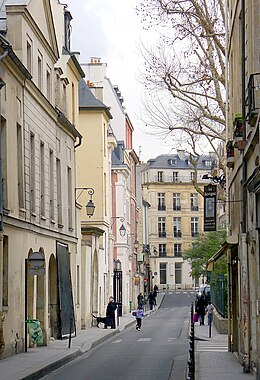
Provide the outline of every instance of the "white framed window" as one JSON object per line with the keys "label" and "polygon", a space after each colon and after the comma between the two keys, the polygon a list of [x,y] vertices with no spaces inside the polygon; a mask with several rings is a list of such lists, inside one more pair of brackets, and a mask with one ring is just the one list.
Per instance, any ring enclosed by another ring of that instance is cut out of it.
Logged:
{"label": "white framed window", "polygon": [[173,210],[176,211],[181,211],[181,194],[179,193],[173,193]]}

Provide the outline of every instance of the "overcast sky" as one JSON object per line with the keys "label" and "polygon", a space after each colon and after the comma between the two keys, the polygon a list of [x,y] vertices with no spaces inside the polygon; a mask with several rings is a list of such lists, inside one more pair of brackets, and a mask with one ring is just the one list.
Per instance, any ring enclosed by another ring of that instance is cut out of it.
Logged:
{"label": "overcast sky", "polygon": [[152,31],[144,31],[141,24],[140,19],[135,13],[136,0],[65,0],[72,15],[72,50],[80,52],[80,63],[89,62],[89,58],[92,56],[100,57],[102,62],[107,63],[107,75],[114,85],[118,85],[124,99],[124,104],[132,122],[134,127],[134,148],[142,161],[146,161],[163,153],[171,153],[171,148],[170,142],[163,141],[146,133],[139,118],[141,111],[140,105],[142,93],[142,88],[137,79],[139,69],[142,62],[138,52],[138,45],[140,38],[145,41],[151,40],[155,37]]}

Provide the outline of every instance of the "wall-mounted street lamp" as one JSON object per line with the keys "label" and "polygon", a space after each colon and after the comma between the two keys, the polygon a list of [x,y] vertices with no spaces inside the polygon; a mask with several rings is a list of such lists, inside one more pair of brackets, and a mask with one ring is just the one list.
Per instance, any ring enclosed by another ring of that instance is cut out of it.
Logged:
{"label": "wall-mounted street lamp", "polygon": [[202,177],[202,179],[209,179],[211,182],[211,184],[219,184],[223,187],[225,187],[226,182],[226,178],[224,174],[222,174],[219,176],[213,176],[210,174],[204,174]]}
{"label": "wall-mounted street lamp", "polygon": [[92,197],[94,193],[94,189],[89,187],[80,187],[75,189],[77,190],[81,190],[76,200],[77,201],[80,196],[84,191],[88,191],[89,197],[90,195],[90,200],[88,202],[86,206],[86,212],[89,217],[92,217],[94,213],[95,209],[95,205],[92,199]]}
{"label": "wall-mounted street lamp", "polygon": [[126,229],[123,223],[126,220],[124,219],[126,218],[122,217],[114,216],[116,217],[111,217],[110,220],[114,220],[111,226],[111,229],[113,229],[114,224],[116,220],[116,219],[120,219],[120,220],[122,224],[119,229],[120,236],[123,237],[124,237],[126,233]]}

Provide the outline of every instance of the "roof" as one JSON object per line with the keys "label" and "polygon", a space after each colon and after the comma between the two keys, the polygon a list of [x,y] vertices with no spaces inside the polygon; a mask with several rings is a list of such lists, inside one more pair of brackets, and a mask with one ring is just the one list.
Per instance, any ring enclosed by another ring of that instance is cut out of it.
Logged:
{"label": "roof", "polygon": [[80,79],[79,84],[79,107],[80,109],[91,110],[100,110],[105,111],[110,119],[112,119],[112,116],[110,112],[108,107],[105,105],[98,99],[94,96],[89,87],[86,83],[84,79]]}
{"label": "roof", "polygon": [[[167,155],[162,155],[158,156],[154,159],[152,159],[148,160],[146,169],[150,168],[163,169],[175,169],[173,168],[180,169],[190,169],[194,167],[190,161],[190,155],[186,154],[182,157],[181,157],[177,154],[169,154]],[[209,170],[216,165],[216,160],[214,156],[207,154],[209,155],[201,155],[198,162],[198,169],[202,169]],[[211,161],[213,165],[205,165],[206,161]]]}

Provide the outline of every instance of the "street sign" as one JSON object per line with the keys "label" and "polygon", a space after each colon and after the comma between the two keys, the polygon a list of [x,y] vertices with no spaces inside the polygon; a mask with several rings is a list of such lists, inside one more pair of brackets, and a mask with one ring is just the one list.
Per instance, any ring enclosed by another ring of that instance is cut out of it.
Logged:
{"label": "street sign", "polygon": [[31,275],[44,275],[45,273],[45,258],[42,252],[33,252],[29,255],[28,260],[28,274]]}

